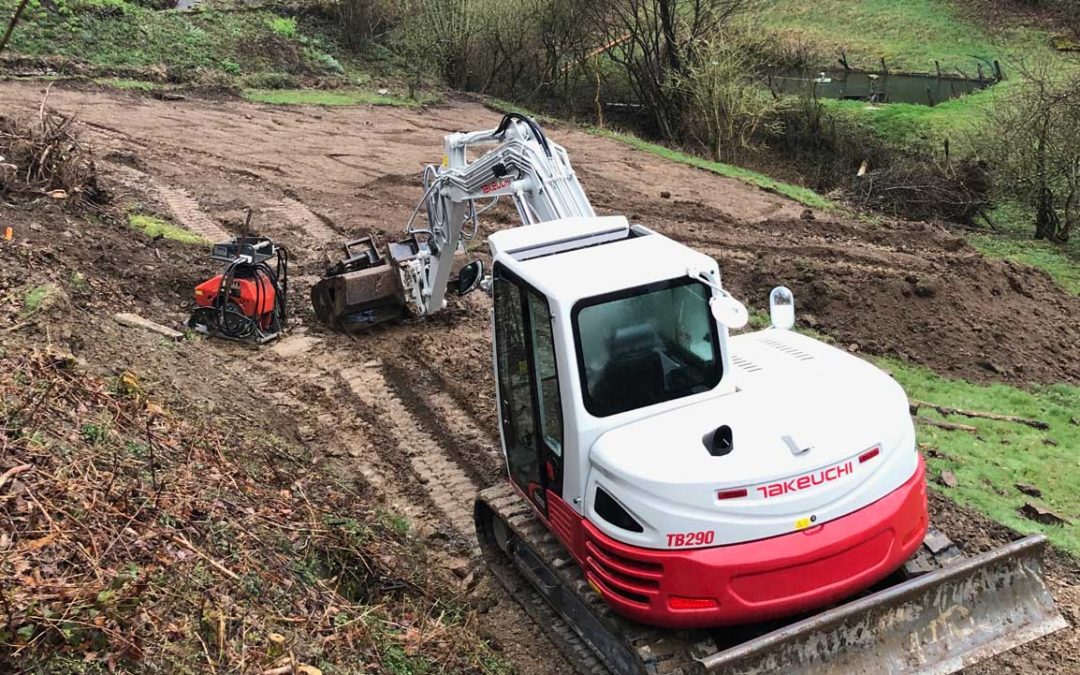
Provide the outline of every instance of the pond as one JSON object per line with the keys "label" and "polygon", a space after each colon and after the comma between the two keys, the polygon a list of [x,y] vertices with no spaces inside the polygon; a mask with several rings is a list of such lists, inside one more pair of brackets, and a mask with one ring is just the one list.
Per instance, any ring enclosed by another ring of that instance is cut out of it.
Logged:
{"label": "pond", "polygon": [[819,97],[846,100],[860,100],[883,103],[906,103],[933,105],[983,89],[995,83],[992,79],[975,80],[952,76],[939,77],[931,74],[873,73],[850,71],[827,71],[808,75],[802,71],[782,71],[769,77],[768,82],[774,90],[783,93],[803,93],[813,86]]}

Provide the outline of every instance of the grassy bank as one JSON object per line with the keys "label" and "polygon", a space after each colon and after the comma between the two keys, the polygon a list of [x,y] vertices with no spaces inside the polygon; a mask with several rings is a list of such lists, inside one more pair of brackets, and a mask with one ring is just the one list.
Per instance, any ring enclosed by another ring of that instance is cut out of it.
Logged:
{"label": "grassy bank", "polygon": [[810,189],[777,180],[755,171],[732,165],[713,161],[685,153],[660,145],[643,140],[631,134],[619,133],[607,130],[591,128],[590,133],[615,140],[634,148],[669,160],[701,169],[726,177],[735,179],[783,196],[810,207],[827,210],[833,210],[837,208],[836,204]]}
{"label": "grassy bank", "polygon": [[[945,418],[928,408],[919,409],[920,416],[974,426],[978,433],[944,430],[928,425],[919,425],[918,436],[920,447],[927,459],[930,480],[938,483],[937,488],[956,501],[980,510],[999,522],[1025,533],[1043,532],[1057,545],[1080,556],[1080,495],[1074,487],[1080,483],[1080,459],[1075,451],[1080,445],[1080,388],[1066,385],[1038,386],[1027,390],[1000,384],[978,385],[942,377],[921,368],[893,360],[881,360],[879,364],[888,369],[905,388],[910,398],[950,407],[1030,418],[1048,423],[1051,427],[1045,431],[1014,423],[952,416]],[[1020,515],[1017,510],[1027,502],[1049,508],[1072,523],[1064,526],[1040,524]],[[1023,494],[1016,484],[1032,485],[1042,491],[1041,499]],[[951,472],[956,478],[956,487],[945,486],[940,479],[942,471]]]}
{"label": "grassy bank", "polygon": [[901,2],[890,0],[821,0],[812,3],[792,2],[785,0],[761,0],[744,20],[753,25],[775,32],[789,42],[806,44],[822,66],[835,66],[840,49],[846,51],[851,66],[856,69],[877,70],[882,57],[892,71],[935,72],[935,60],[944,70],[956,73],[957,69],[973,76],[980,61],[989,75],[993,59],[1008,60],[1048,50],[1050,36],[1040,31],[1024,27],[996,26],[992,32],[958,9],[956,4],[941,0],[912,0]]}
{"label": "grassy bank", "polygon": [[[5,55],[47,59],[48,66],[63,74],[90,74],[103,83],[122,88],[145,90],[164,83],[216,85],[256,90],[286,89],[304,87],[357,89],[365,91],[388,88],[396,92],[404,89],[403,67],[387,52],[360,53],[345,48],[339,28],[328,15],[310,11],[293,16],[288,9],[274,7],[252,8],[246,11],[226,11],[209,8],[189,11],[154,10],[126,0],[57,0],[53,10],[34,1],[15,31]],[[17,0],[0,0],[0,16],[10,16]]]}
{"label": "grassy bank", "polygon": [[1030,210],[1011,203],[1005,203],[996,208],[991,214],[1000,231],[969,235],[969,241],[985,255],[1008,259],[1041,269],[1046,272],[1067,292],[1080,295],[1080,238],[1075,233],[1068,245],[1056,245],[1043,240],[1032,239],[1034,216]]}
{"label": "grassy bank", "polygon": [[408,107],[414,107],[437,102],[438,98],[431,96],[425,96],[419,100],[356,89],[323,90],[307,89],[282,89],[278,90],[258,89],[245,89],[243,93],[244,98],[252,101],[278,105],[311,105],[334,106],[361,105],[378,105]]}
{"label": "grassy bank", "polygon": [[825,107],[835,113],[849,117],[875,133],[890,144],[900,147],[914,147],[918,146],[941,148],[945,138],[949,140],[956,152],[964,151],[968,140],[986,120],[995,102],[1008,94],[1011,88],[1007,82],[976,93],[943,102],[933,106],[905,103],[894,103],[879,105],[858,101],[822,100]]}

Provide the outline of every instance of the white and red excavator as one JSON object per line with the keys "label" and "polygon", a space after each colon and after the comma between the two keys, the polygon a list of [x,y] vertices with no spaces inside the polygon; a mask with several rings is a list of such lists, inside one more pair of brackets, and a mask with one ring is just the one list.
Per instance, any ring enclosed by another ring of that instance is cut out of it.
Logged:
{"label": "white and red excavator", "polygon": [[[408,314],[423,316],[442,310],[448,288],[461,295],[481,286],[493,295],[493,353],[507,482],[481,492],[475,507],[477,536],[492,571],[552,637],[580,673],[948,673],[1066,626],[1042,578],[1043,537],[1032,537],[968,558],[929,523],[926,481],[905,393],[891,377],[864,360],[794,331],[794,297],[782,286],[770,294],[771,327],[732,335],[747,323],[747,309],[724,290],[716,261],[623,216],[596,216],[564,152],[528,117],[510,113],[492,130],[446,136],[444,162],[424,170],[424,195],[410,221],[407,238],[381,253],[370,238],[348,244],[345,257],[312,292],[321,319],[351,331]],[[479,214],[504,197],[513,203],[524,226],[498,231],[487,236],[493,267],[487,276],[480,260],[461,266],[463,242],[476,236]],[[423,227],[413,225],[421,210],[427,210]]]}

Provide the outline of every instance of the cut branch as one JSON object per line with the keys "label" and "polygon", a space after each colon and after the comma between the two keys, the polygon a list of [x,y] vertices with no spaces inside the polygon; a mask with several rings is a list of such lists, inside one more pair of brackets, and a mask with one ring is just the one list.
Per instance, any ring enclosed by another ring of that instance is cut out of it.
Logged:
{"label": "cut branch", "polygon": [[932,426],[946,430],[955,431],[962,431],[975,434],[979,431],[976,427],[969,425],[948,422],[935,420],[917,415],[914,419],[916,423],[924,425]]}
{"label": "cut branch", "polygon": [[944,416],[958,415],[970,418],[984,419],[1024,425],[1040,430],[1046,430],[1050,428],[1049,424],[1040,420],[980,411],[968,410],[943,406],[920,400],[912,399],[909,403],[911,414],[916,415],[919,409],[924,407],[932,409]]}

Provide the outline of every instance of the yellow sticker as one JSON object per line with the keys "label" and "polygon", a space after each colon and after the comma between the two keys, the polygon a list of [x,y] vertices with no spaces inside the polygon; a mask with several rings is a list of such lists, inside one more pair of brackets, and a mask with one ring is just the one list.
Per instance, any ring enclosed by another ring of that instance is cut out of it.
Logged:
{"label": "yellow sticker", "polygon": [[587,579],[590,586],[598,595],[603,595],[602,591],[597,583],[591,579]]}
{"label": "yellow sticker", "polygon": [[449,163],[449,159],[447,155],[444,155],[444,156],[441,163],[442,168],[446,168],[447,167]]}
{"label": "yellow sticker", "polygon": [[811,524],[811,518],[806,517],[798,519],[795,523],[795,529],[800,530],[808,528]]}

